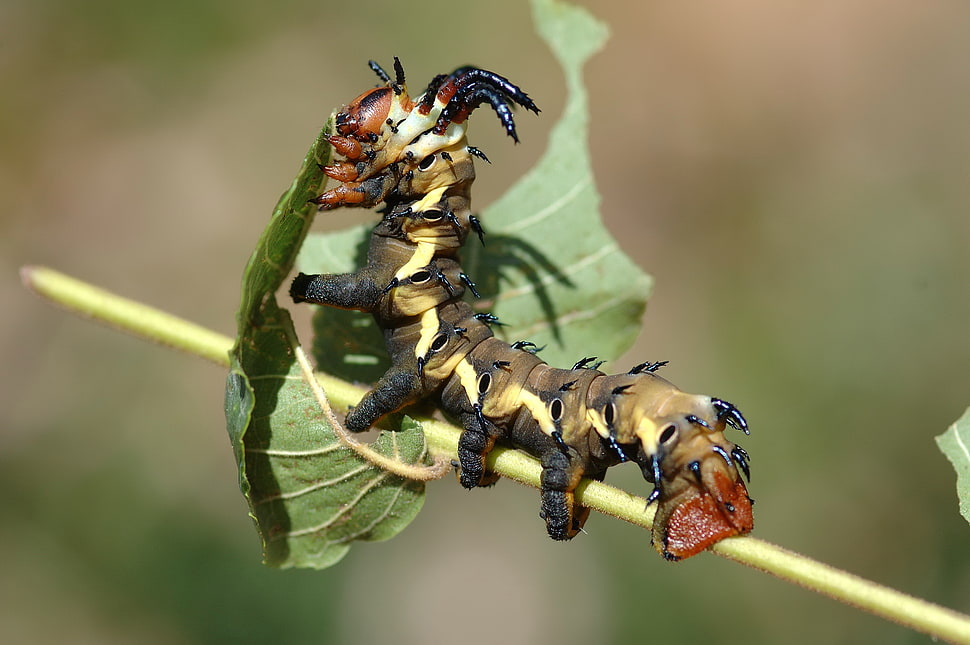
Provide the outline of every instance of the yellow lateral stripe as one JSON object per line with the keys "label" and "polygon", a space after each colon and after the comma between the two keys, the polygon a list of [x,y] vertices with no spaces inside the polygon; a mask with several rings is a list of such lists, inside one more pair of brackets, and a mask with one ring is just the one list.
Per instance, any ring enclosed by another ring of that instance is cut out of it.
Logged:
{"label": "yellow lateral stripe", "polygon": [[432,340],[437,333],[439,328],[439,320],[437,314],[437,309],[433,308],[424,312],[421,316],[421,331],[420,338],[414,349],[415,357],[420,358],[426,355],[430,347]]}
{"label": "yellow lateral stripe", "polygon": [[419,243],[414,253],[407,263],[400,268],[395,275],[398,280],[402,281],[409,277],[416,271],[429,265],[433,259],[436,249],[435,245],[427,243]]}
{"label": "yellow lateral stripe", "polygon": [[649,454],[655,454],[658,448],[658,426],[652,419],[645,417],[640,420],[633,434],[639,439],[644,450]]}
{"label": "yellow lateral stripe", "polygon": [[[405,265],[396,272],[395,277],[399,280],[404,280],[417,270],[427,266],[434,258],[437,248],[435,244],[424,242],[420,240],[411,240],[417,242],[415,252]],[[435,205],[440,202],[447,187],[443,187],[430,192],[418,202],[411,207],[413,211],[419,213],[426,210],[432,210]],[[430,201],[430,206],[425,203]]]}
{"label": "yellow lateral stripe", "polygon": [[599,411],[591,408],[587,408],[586,413],[587,422],[592,426],[599,436],[605,439],[609,438],[609,429],[602,416]]}
{"label": "yellow lateral stripe", "polygon": [[516,403],[525,407],[528,409],[538,424],[541,431],[551,437],[555,429],[555,425],[548,412],[546,404],[535,394],[524,388],[520,390]]}
{"label": "yellow lateral stripe", "polygon": [[430,210],[434,210],[438,203],[442,200],[444,193],[450,185],[433,189],[426,194],[423,198],[410,207],[414,213],[419,213]]}
{"label": "yellow lateral stripe", "polygon": [[478,401],[478,389],[477,387],[478,375],[474,367],[466,356],[455,368],[454,373],[457,375],[462,386],[465,390],[468,400],[473,404]]}

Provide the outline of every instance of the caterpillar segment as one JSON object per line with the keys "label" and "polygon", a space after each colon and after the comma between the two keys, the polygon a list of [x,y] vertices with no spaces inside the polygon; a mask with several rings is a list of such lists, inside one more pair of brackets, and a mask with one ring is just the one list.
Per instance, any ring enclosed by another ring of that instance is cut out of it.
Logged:
{"label": "caterpillar segment", "polygon": [[473,233],[483,240],[483,231],[470,206],[475,157],[483,157],[465,138],[467,116],[480,105],[489,104],[511,137],[518,141],[510,109],[517,105],[538,113],[530,97],[502,76],[469,66],[434,78],[421,98],[409,99],[400,62],[395,58],[395,80],[373,62],[372,67],[386,85],[362,94],[338,114],[334,145],[348,160],[326,170],[340,184],[317,198],[322,207],[384,205],[383,216],[372,231],[366,265],[351,274],[297,275],[289,291],[294,300],[372,313],[382,331],[392,366],[346,417],[345,427],[354,432],[368,429],[384,415],[435,395],[443,411],[459,420],[463,428],[458,445],[458,479],[467,488],[492,485],[498,477],[486,469],[486,458],[496,444],[512,445],[537,457],[542,465],[540,514],[552,539],[569,540],[582,530],[590,511],[576,501],[576,490],[583,478],[602,480],[610,467],[628,461],[636,463],[652,489],[647,501],[658,505],[651,538],[657,550],[670,561],[690,557],[724,538],[749,533],[753,527],[752,504],[744,482],[749,476],[748,453],[725,437],[728,428],[747,432],[747,422],[735,406],[721,399],[684,393],[655,372],[667,362],[644,362],[624,374],[605,375],[595,358],[583,358],[570,369],[553,368],[537,357],[535,345],[524,340],[510,344],[493,336],[494,316],[477,312],[463,297],[475,287],[462,270],[458,251]]}

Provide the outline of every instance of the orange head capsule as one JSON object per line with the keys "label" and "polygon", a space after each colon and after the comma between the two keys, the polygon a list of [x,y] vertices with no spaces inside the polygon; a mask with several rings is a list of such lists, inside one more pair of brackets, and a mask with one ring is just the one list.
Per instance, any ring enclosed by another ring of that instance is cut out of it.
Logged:
{"label": "orange head capsule", "polygon": [[381,87],[367,91],[358,97],[336,116],[337,131],[341,136],[353,138],[359,141],[375,140],[384,126],[390,112],[395,95],[393,89],[389,87]]}

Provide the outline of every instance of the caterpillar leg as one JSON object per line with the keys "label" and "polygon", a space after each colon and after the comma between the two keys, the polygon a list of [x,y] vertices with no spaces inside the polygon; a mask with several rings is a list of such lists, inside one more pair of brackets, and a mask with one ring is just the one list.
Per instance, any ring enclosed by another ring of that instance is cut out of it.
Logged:
{"label": "caterpillar leg", "polygon": [[381,378],[372,390],[368,392],[348,414],[345,421],[346,428],[352,432],[361,432],[369,429],[382,417],[422,398],[428,394],[424,389],[421,379],[413,372],[393,365]]}
{"label": "caterpillar leg", "polygon": [[374,310],[382,293],[383,285],[380,285],[364,270],[349,274],[322,274],[310,275],[301,273],[294,278],[290,287],[289,294],[294,302],[307,302],[347,309],[369,312]]}
{"label": "caterpillar leg", "polygon": [[[375,206],[386,198],[398,184],[401,180],[399,164],[393,164],[384,171],[360,181],[350,181],[328,190],[308,202],[316,204],[323,210],[333,209],[341,206],[369,208]],[[325,173],[339,181],[350,176],[357,171],[346,166],[331,165],[324,168]]]}
{"label": "caterpillar leg", "polygon": [[473,413],[462,414],[462,421],[465,429],[460,436],[458,446],[458,453],[460,469],[459,474],[459,480],[462,486],[469,489],[477,487],[492,486],[499,477],[493,473],[486,472],[485,465],[485,459],[495,444],[495,437],[482,428],[478,416]]}
{"label": "caterpillar leg", "polygon": [[581,468],[557,447],[544,452],[541,459],[542,469],[541,480],[541,508],[540,515],[545,521],[548,534],[553,540],[569,540],[580,532],[591,510],[576,503],[574,497],[574,491],[582,475]]}

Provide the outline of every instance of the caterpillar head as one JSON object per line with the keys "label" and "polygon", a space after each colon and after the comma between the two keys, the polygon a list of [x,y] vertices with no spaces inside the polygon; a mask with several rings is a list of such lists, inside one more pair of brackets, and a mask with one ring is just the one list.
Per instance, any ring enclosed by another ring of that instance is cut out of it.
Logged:
{"label": "caterpillar head", "polygon": [[337,135],[328,136],[328,142],[347,160],[335,162],[323,168],[324,174],[340,183],[312,201],[325,208],[344,206],[372,207],[388,198],[400,202],[425,196],[436,201],[441,195],[434,192],[453,186],[468,185],[475,179],[473,158],[475,149],[469,149],[465,138],[466,124],[452,126],[445,135],[437,136],[429,132],[435,120],[414,110],[407,111],[407,105],[411,103],[406,94],[395,95],[390,88],[378,88],[363,95],[337,115]]}
{"label": "caterpillar head", "polygon": [[390,112],[395,92],[389,87],[380,87],[365,92],[356,98],[336,115],[336,128],[339,135],[343,137],[349,137],[361,142],[374,140],[380,133],[384,126]]}
{"label": "caterpillar head", "polygon": [[527,94],[502,76],[475,67],[462,67],[449,74],[435,77],[424,94],[412,100],[407,92],[403,67],[396,57],[394,61],[395,80],[375,62],[370,62],[371,69],[385,82],[383,86],[362,93],[335,115],[336,133],[327,137],[337,153],[347,158],[324,167],[325,174],[342,184],[311,200],[324,208],[343,206],[373,207],[389,193],[379,194],[371,189],[375,181],[383,186],[391,184],[391,176],[379,180],[380,175],[408,176],[424,169],[421,164],[434,162],[437,154],[444,157],[456,150],[467,150],[471,155],[486,158],[477,148],[466,148],[467,117],[484,102],[490,104],[509,135],[518,142],[511,110],[516,104],[536,113],[540,111]]}
{"label": "caterpillar head", "polygon": [[327,138],[337,152],[347,158],[347,162],[339,162],[324,169],[329,176],[341,182],[363,181],[379,173],[392,164],[414,160],[419,161],[438,151],[463,142],[467,126],[462,123],[447,121],[444,128],[438,128],[447,102],[425,101],[425,95],[413,101],[406,90],[404,71],[399,59],[394,58],[394,67],[396,75],[394,80],[373,60],[369,64],[386,85],[362,93],[337,113],[335,119],[336,134]]}

